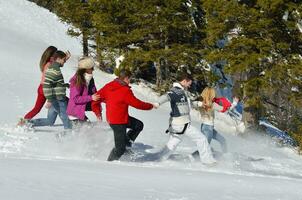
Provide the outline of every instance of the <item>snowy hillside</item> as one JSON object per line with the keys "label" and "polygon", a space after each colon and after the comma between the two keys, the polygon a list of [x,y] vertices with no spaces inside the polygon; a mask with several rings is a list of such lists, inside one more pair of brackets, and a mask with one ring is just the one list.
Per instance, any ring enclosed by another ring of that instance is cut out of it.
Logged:
{"label": "snowy hillside", "polygon": [[[56,16],[32,3],[22,0],[0,0],[0,91],[1,95],[0,114],[0,199],[7,200],[60,199],[67,200],[73,199],[136,200],[178,200],[249,199],[266,200],[271,199],[302,200],[302,160],[292,149],[278,146],[268,137],[260,134],[252,135],[236,136],[233,122],[221,113],[216,124],[217,129],[221,131],[228,141],[229,153],[222,156],[217,152],[218,165],[213,167],[207,167],[198,162],[186,159],[177,161],[173,160],[162,162],[132,162],[125,156],[121,161],[107,162],[106,159],[113,145],[113,135],[110,128],[105,122],[77,128],[73,133],[64,137],[57,137],[57,133],[62,130],[61,121],[57,120],[58,126],[25,130],[15,126],[19,118],[31,109],[35,101],[37,88],[40,80],[40,73],[38,65],[41,54],[47,46],[53,45],[63,50],[71,50],[72,57],[63,68],[66,83],[74,73],[78,57],[81,53],[81,45],[79,41],[66,35],[67,25],[61,23]],[[168,125],[169,104],[166,104],[157,110],[147,111],[130,110],[131,115],[140,119],[145,123],[144,129],[132,149],[140,154],[151,151],[155,151],[164,145],[168,138],[164,132]],[[158,97],[143,83],[132,87],[136,96],[151,103]],[[98,89],[115,77],[96,70],[94,74]],[[176,152],[183,155],[195,151],[194,145],[185,139]],[[199,128],[198,115],[195,111],[193,125]],[[211,145],[216,151],[220,151],[219,145],[214,141]],[[46,117],[46,110],[44,109],[37,117]],[[93,121],[97,121],[92,114],[88,117]]]}
{"label": "snowy hillside", "polygon": [[[0,111],[6,115],[0,115],[1,122],[11,122],[18,116],[23,116],[25,111],[27,111],[34,103],[37,87],[40,80],[39,61],[41,54],[47,46],[52,45],[64,50],[69,49],[75,55],[79,55],[81,51],[80,42],[73,38],[65,37],[67,26],[59,22],[57,17],[44,9],[40,9],[30,2],[17,0],[10,1],[0,0],[0,45],[1,65],[0,69],[1,85],[1,100]],[[71,68],[72,64],[68,63],[66,68]]]}

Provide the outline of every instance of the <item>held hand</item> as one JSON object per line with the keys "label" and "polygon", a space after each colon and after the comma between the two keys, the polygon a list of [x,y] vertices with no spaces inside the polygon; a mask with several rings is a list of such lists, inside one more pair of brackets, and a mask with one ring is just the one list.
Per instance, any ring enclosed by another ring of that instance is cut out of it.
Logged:
{"label": "held hand", "polygon": [[100,100],[100,95],[99,95],[95,93],[95,94],[92,95],[92,99],[93,101],[97,101]]}
{"label": "held hand", "polygon": [[199,101],[198,100],[197,105],[198,107],[202,107],[203,106],[203,102]]}
{"label": "held hand", "polygon": [[160,105],[158,104],[160,103],[152,103],[153,107],[153,108],[158,109]]}
{"label": "held hand", "polygon": [[49,109],[52,105],[52,103],[47,101],[45,105],[45,108]]}

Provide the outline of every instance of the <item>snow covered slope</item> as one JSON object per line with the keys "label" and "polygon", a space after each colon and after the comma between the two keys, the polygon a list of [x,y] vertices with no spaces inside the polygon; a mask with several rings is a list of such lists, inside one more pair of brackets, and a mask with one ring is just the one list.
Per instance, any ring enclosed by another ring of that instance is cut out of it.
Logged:
{"label": "snow covered slope", "polygon": [[[49,45],[53,45],[63,50],[69,49],[75,56],[80,55],[81,50],[80,42],[73,38],[66,37],[67,26],[59,22],[57,17],[44,9],[40,9],[31,2],[20,0],[14,0],[10,1],[0,0],[0,54],[1,62],[0,66],[1,88],[1,102],[0,107],[1,113],[6,113],[0,115],[0,121],[5,122],[11,122],[19,116],[23,116],[28,109],[33,106],[36,96],[36,92],[40,79],[39,60],[42,53]],[[70,63],[67,63],[66,68],[71,68]]]}
{"label": "snow covered slope", "polygon": [[[62,130],[62,126],[39,128],[35,130],[26,130],[14,127],[19,117],[24,115],[33,105],[36,97],[36,90],[40,80],[40,74],[38,64],[41,53],[48,45],[54,45],[63,50],[70,50],[73,56],[63,68],[66,82],[75,71],[76,61],[81,52],[81,46],[79,41],[66,35],[67,26],[61,23],[54,15],[32,3],[22,0],[0,0],[0,92],[1,96],[0,113],[0,199],[9,200],[56,199],[87,199],[91,200],[98,199],[112,200],[117,199],[173,200],[252,199],[290,199],[297,200],[302,199],[302,159],[290,149],[277,147],[270,138],[260,135],[247,135],[240,137],[233,134],[235,129],[231,121],[223,115],[219,116],[220,122],[216,123],[216,128],[224,134],[227,140],[230,152],[223,156],[217,154],[219,161],[218,165],[210,168],[188,160],[157,162],[132,162],[125,157],[120,161],[107,163],[106,159],[113,144],[113,139],[111,129],[105,122],[91,126],[80,127],[73,133],[64,137],[57,137],[58,133]],[[138,138],[132,149],[141,154],[147,151],[155,151],[164,145],[169,137],[163,132],[167,129],[169,105],[165,105],[158,110],[144,111],[130,110],[131,115],[141,119],[145,124],[144,131]],[[158,97],[144,84],[132,85],[135,95],[147,101],[152,101]],[[99,88],[115,77],[96,70],[94,75]],[[195,149],[191,142],[184,139],[184,143],[180,145],[176,153],[192,153]],[[214,141],[212,145],[215,150],[220,151],[219,145]],[[194,126],[200,126],[196,111]],[[45,108],[37,117],[45,117],[46,113]],[[95,121],[94,115],[90,115],[90,120]],[[61,124],[60,119],[56,123]]]}

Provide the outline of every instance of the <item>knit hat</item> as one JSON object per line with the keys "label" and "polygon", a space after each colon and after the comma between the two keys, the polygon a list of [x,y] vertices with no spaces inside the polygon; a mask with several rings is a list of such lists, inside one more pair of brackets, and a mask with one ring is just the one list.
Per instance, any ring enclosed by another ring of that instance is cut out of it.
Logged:
{"label": "knit hat", "polygon": [[95,64],[93,59],[90,57],[84,57],[80,59],[78,63],[78,68],[81,69],[90,69],[94,68]]}

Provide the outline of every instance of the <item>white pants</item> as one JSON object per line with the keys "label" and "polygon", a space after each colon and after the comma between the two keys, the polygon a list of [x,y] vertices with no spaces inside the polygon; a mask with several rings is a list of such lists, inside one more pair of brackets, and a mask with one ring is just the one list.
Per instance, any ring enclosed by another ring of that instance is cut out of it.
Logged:
{"label": "white pants", "polygon": [[171,151],[174,151],[182,140],[182,138],[186,136],[190,138],[196,145],[199,152],[200,158],[203,163],[212,163],[216,161],[213,157],[209,144],[206,137],[196,128],[192,126],[189,124],[184,134],[174,134],[173,132],[178,133],[183,131],[184,125],[171,125],[170,130],[170,137],[168,143],[166,144],[167,148]]}

